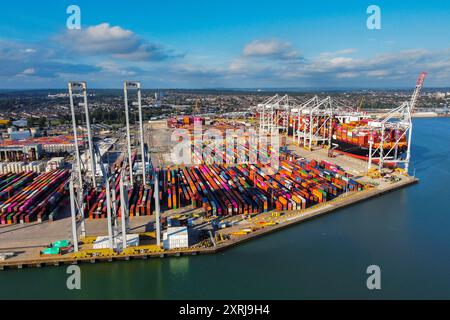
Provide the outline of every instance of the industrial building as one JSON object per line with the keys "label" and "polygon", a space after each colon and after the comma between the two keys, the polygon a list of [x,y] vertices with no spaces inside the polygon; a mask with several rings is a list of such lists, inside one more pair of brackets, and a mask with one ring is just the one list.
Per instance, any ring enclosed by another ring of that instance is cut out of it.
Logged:
{"label": "industrial building", "polygon": [[0,143],[0,161],[8,162],[11,161],[34,161],[40,159],[42,155],[43,149],[41,144],[18,144],[16,145],[12,144],[6,145]]}
{"label": "industrial building", "polygon": [[[0,161],[8,162],[9,161],[34,161],[42,159],[45,155],[47,157],[56,156],[62,156],[70,153],[74,151],[74,144],[73,137],[69,135],[56,136],[48,137],[32,138],[27,134],[28,138],[19,141],[11,140],[4,140],[0,141]],[[81,146],[82,142],[80,139],[79,143]],[[20,133],[21,131],[14,131]]]}

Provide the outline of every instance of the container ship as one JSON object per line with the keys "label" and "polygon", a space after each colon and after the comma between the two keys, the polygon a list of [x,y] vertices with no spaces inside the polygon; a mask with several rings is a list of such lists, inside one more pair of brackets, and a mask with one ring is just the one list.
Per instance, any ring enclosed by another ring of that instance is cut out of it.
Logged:
{"label": "container ship", "polygon": [[376,121],[371,121],[368,119],[362,119],[357,121],[352,121],[348,123],[340,123],[334,125],[332,139],[332,150],[341,153],[347,154],[357,158],[366,160],[369,158],[370,148],[370,143],[372,143],[372,156],[377,157],[381,148],[384,150],[389,150],[395,147],[397,158],[401,158],[403,154],[407,151],[407,136],[404,131],[397,129],[384,128],[384,137],[381,128],[381,123]]}
{"label": "container ship", "polygon": [[[331,150],[346,154],[356,158],[367,160],[372,157],[379,157],[381,152],[392,152],[391,156],[395,159],[401,159],[405,157],[408,147],[408,134],[405,133],[408,128],[402,128],[394,125],[393,119],[383,125],[379,120],[374,120],[362,117],[355,121],[351,121],[342,123],[333,122],[333,132],[331,142]],[[410,116],[413,112],[427,73],[422,71],[417,80],[415,89],[409,103]]]}

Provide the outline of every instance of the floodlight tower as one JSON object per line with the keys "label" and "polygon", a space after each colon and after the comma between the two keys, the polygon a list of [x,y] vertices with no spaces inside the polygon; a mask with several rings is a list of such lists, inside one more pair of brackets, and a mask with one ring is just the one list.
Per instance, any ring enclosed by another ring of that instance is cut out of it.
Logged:
{"label": "floodlight tower", "polygon": [[[141,152],[142,172],[142,182],[145,187],[147,185],[146,172],[146,161],[144,139],[144,131],[143,124],[141,90],[141,86],[140,82],[132,81],[127,81],[124,83],[124,87],[125,105],[127,115],[128,113],[128,90],[137,90],[137,102],[133,102],[132,105],[138,105],[139,121],[140,145]],[[127,118],[127,130],[128,154],[130,161],[130,176],[132,176],[131,159],[131,150],[129,122]],[[130,182],[134,182],[130,178]]]}

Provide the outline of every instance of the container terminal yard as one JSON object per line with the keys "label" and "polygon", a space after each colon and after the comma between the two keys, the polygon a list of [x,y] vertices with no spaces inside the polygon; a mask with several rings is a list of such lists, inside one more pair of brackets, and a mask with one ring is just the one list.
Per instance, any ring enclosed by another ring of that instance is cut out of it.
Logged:
{"label": "container terminal yard", "polygon": [[[422,72],[410,100],[382,115],[373,116],[329,98],[317,97],[301,102],[292,97],[275,95],[264,103],[248,107],[254,116],[252,120],[235,118],[205,117],[199,115],[176,117],[161,121],[143,121],[140,82],[124,82],[124,108],[126,119],[126,130],[102,137],[93,132],[89,115],[88,88],[85,82],[69,82],[69,98],[74,130],[69,137],[62,137],[57,141],[70,147],[60,150],[68,153],[58,158],[53,152],[44,152],[45,166],[38,162],[44,141],[29,139],[27,143],[15,143],[16,150],[8,150],[13,142],[4,142],[0,176],[0,268],[4,269],[115,260],[215,253],[248,240],[418,182],[409,170],[410,148],[413,137],[412,117],[426,74]],[[175,146],[183,146],[189,160],[181,162],[174,150]],[[137,125],[130,126],[129,113],[131,109],[136,110],[139,118]],[[83,126],[76,123],[76,116],[84,116]],[[226,141],[226,148],[218,148],[218,141]],[[36,146],[32,151],[23,149],[31,145]]]}

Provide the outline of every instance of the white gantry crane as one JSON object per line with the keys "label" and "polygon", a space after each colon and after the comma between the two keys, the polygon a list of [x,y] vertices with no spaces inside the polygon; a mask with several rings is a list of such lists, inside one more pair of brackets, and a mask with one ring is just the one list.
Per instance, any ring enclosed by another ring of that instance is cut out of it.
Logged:
{"label": "white gantry crane", "polygon": [[[416,104],[425,80],[427,73],[421,72],[417,80],[416,85],[410,101],[406,101],[398,107],[379,117],[374,122],[377,127],[373,132],[379,132],[381,140],[377,148],[373,147],[373,139],[369,140],[370,149],[369,154],[368,169],[370,170],[374,161],[377,161],[379,170],[381,170],[386,163],[404,164],[405,173],[408,173],[411,155],[412,133],[413,126],[412,119],[412,114],[414,113]],[[391,140],[388,148],[385,148],[386,132],[394,132],[394,141]],[[400,144],[406,140],[406,145],[402,149]],[[406,147],[406,155],[400,154]]]}
{"label": "white gantry crane", "polygon": [[[98,146],[94,144],[90,124],[89,111],[87,101],[87,86],[85,82],[69,82],[69,93],[74,135],[75,157],[69,184],[70,190],[70,199],[72,219],[72,235],[75,251],[79,251],[78,244],[78,229],[77,222],[80,216],[82,236],[85,236],[85,225],[84,214],[85,210],[84,195],[84,191],[90,188],[104,187],[106,196],[107,216],[108,242],[111,249],[115,247],[117,240],[121,238],[122,250],[127,247],[127,240],[129,208],[128,188],[133,186],[133,179],[131,145],[131,140],[129,118],[129,90],[136,90],[137,100],[131,104],[138,107],[139,121],[140,142],[142,162],[142,182],[144,186],[147,185],[146,168],[146,158],[144,141],[142,107],[141,98],[141,86],[140,82],[125,81],[124,86],[125,110],[127,131],[126,135],[127,141],[127,150],[120,176],[120,204],[122,212],[122,225],[121,236],[119,237],[118,211],[119,207],[116,201],[116,191],[112,179],[109,164],[103,163]],[[76,117],[75,113],[74,94],[75,91],[80,91],[83,102],[77,105],[83,106],[86,117],[87,133],[87,137],[89,149],[86,157],[82,158],[79,151]],[[159,201],[155,197],[157,214],[157,232],[159,235]],[[97,183],[96,176],[96,168],[100,168],[102,178],[101,183]],[[127,164],[130,169],[130,179],[129,183],[125,181],[126,170]],[[84,173],[88,172],[92,180],[84,180]],[[156,178],[156,190],[158,190],[158,183]],[[90,161],[87,165],[82,161]],[[77,189],[77,195],[74,193]]]}
{"label": "white gantry crane", "polygon": [[259,114],[259,129],[262,134],[270,134],[276,132],[288,133],[291,125],[292,131],[293,141],[299,145],[307,149],[311,149],[315,145],[322,144],[330,146],[332,137],[333,125],[333,120],[345,121],[346,118],[358,116],[360,119],[362,113],[341,104],[330,97],[321,99],[317,95],[302,103],[286,95],[281,97],[277,94],[256,107],[252,109]]}
{"label": "white gantry crane", "polygon": [[[77,216],[80,215],[81,233],[85,237],[86,231],[84,216],[84,210],[85,206],[84,199],[84,195],[85,185],[89,186],[89,182],[83,179],[83,173],[90,173],[92,188],[97,188],[96,177],[96,170],[94,146],[90,124],[89,109],[87,99],[87,86],[86,82],[69,82],[68,86],[70,105],[72,120],[74,142],[75,160],[72,165],[71,186],[71,196],[75,196],[74,188],[77,188],[77,199],[71,199],[72,211],[73,219],[78,220]],[[86,126],[88,145],[88,152],[85,153],[86,157],[82,159],[79,148],[79,143],[76,119],[74,97],[74,92],[81,92],[82,101],[77,106],[84,107],[84,111],[86,119]],[[89,165],[84,163],[84,161],[89,161]],[[76,224],[75,229],[74,233],[76,233]]]}
{"label": "white gantry crane", "polygon": [[145,187],[147,184],[146,159],[144,139],[143,117],[142,112],[141,89],[141,83],[136,81],[126,81],[124,84],[124,90],[125,110],[126,116],[127,138],[128,156],[130,160],[130,182],[132,186],[134,182],[133,179],[133,174],[131,148],[130,123],[129,125],[129,90],[136,90],[137,94],[137,100],[131,104],[138,107],[139,121],[139,125],[140,145],[142,162],[142,182]]}
{"label": "white gantry crane", "polygon": [[341,102],[329,96],[320,100],[319,96],[315,96],[299,105],[298,108],[291,110],[291,116],[293,119],[293,141],[308,150],[312,150],[313,146],[321,144],[331,148],[334,122],[340,123],[367,117],[364,113],[357,111],[356,108],[348,106]]}
{"label": "white gantry crane", "polygon": [[309,150],[312,150],[313,145],[317,145],[320,143],[331,145],[333,117],[333,106],[331,97],[329,96],[321,100],[315,97],[314,103],[306,109],[307,114],[306,115],[303,127],[303,147]]}
{"label": "white gantry crane", "polygon": [[291,109],[296,107],[297,103],[295,99],[287,95],[282,96],[276,95],[268,99],[262,104],[258,104],[253,110],[259,114],[259,129],[260,133],[267,134],[272,134],[276,132],[288,133],[290,116]]}
{"label": "white gantry crane", "polygon": [[[75,141],[76,161],[77,169],[85,168],[87,167],[90,173],[94,189],[96,185],[96,176],[95,155],[92,134],[90,122],[89,109],[87,99],[87,86],[86,82],[70,82],[68,85],[69,91],[69,95],[72,118],[73,128],[73,132]],[[84,107],[84,111],[86,119],[86,127],[88,146],[88,153],[85,153],[87,159],[81,159],[78,146],[77,144],[78,140],[76,118],[75,114],[74,93],[76,91],[80,91],[83,98],[83,101],[78,104],[78,106]],[[81,162],[84,160],[88,161],[88,166]],[[81,176],[81,171],[79,172],[80,176]]]}
{"label": "white gantry crane", "polygon": [[305,124],[304,117],[309,112],[310,108],[318,104],[319,99],[318,96],[314,96],[314,97],[301,104],[296,107],[291,109],[291,116],[293,120],[293,139],[299,146],[301,142],[305,140],[305,133],[304,128]]}

